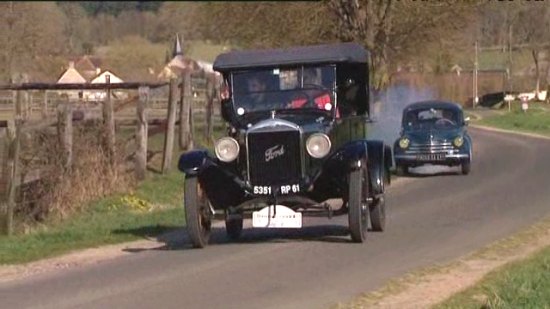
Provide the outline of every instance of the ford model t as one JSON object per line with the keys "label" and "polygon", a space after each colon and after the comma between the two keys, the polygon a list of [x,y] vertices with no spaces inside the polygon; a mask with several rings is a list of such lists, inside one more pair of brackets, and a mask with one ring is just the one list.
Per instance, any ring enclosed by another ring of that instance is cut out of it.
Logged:
{"label": "ford model t", "polygon": [[367,128],[369,121],[369,99],[367,51],[359,45],[352,43],[341,43],[284,49],[228,52],[217,57],[213,68],[224,76],[221,97],[222,118],[227,122],[227,135],[216,141],[214,155],[206,150],[196,150],[182,154],[179,160],[179,169],[185,173],[184,198],[188,233],[194,247],[204,247],[208,243],[213,219],[223,215],[228,236],[233,239],[239,238],[243,228],[243,218],[252,217],[252,226],[259,228],[302,228],[302,217],[347,215],[352,241],[364,242],[369,222],[374,231],[384,231],[385,221],[384,190],[390,179],[389,172],[392,160],[391,148],[380,141],[367,139]]}

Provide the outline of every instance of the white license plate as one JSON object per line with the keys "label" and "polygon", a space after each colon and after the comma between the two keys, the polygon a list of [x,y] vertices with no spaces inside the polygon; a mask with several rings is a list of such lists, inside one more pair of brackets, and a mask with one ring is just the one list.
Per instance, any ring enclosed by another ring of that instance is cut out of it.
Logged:
{"label": "white license plate", "polygon": [[417,155],[417,160],[424,161],[441,161],[445,160],[445,156],[446,157],[444,153],[437,153],[433,154],[423,154]]}
{"label": "white license plate", "polygon": [[282,205],[278,205],[274,206],[271,206],[265,207],[259,211],[253,212],[252,219],[252,226],[258,228],[302,228],[302,214]]}

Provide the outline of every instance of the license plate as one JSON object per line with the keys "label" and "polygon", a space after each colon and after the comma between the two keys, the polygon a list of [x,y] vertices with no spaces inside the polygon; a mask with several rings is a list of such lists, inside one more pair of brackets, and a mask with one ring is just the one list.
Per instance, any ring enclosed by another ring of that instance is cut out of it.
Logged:
{"label": "license plate", "polygon": [[252,217],[252,226],[258,228],[302,228],[302,214],[282,205],[271,206],[265,207],[259,211],[253,212]]}
{"label": "license plate", "polygon": [[443,153],[437,153],[435,154],[423,154],[417,155],[417,160],[424,161],[441,161],[445,160],[445,154]]}
{"label": "license plate", "polygon": [[280,187],[274,186],[253,186],[253,193],[259,195],[270,195],[273,193],[277,192],[276,190],[278,189],[278,193],[282,195],[285,195],[293,193],[297,193],[301,192],[299,184],[289,184],[287,185],[281,185]]}

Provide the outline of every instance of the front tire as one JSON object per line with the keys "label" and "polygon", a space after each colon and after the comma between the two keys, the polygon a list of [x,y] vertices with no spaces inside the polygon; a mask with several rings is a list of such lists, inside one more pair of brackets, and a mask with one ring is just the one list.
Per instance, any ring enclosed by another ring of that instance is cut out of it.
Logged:
{"label": "front tire", "polygon": [[192,244],[194,248],[204,248],[208,243],[210,238],[212,217],[210,213],[209,204],[208,200],[198,181],[196,176],[187,177],[186,175],[184,186],[184,201],[187,230]]}
{"label": "front tire", "polygon": [[386,220],[386,214],[385,199],[382,195],[382,197],[375,199],[371,205],[369,205],[369,212],[372,229],[374,231],[381,232],[385,230]]}
{"label": "front tire", "polygon": [[409,174],[408,166],[404,164],[398,164],[400,165],[396,165],[396,174],[399,176],[405,176]]}
{"label": "front tire", "polygon": [[468,175],[470,173],[471,169],[471,163],[470,161],[466,161],[461,164],[461,170],[463,175]]}
{"label": "front tire", "polygon": [[365,164],[363,164],[359,169],[351,171],[349,175],[348,202],[347,200],[349,226],[351,237],[353,242],[361,243],[365,241],[367,232],[368,218],[368,207],[366,202],[368,189],[368,181]]}

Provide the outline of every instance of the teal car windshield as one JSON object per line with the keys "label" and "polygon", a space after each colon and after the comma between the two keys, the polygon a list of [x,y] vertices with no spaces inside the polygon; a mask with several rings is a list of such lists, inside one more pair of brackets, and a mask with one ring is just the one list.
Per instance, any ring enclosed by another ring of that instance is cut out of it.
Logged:
{"label": "teal car windshield", "polygon": [[243,115],[247,113],[285,109],[314,108],[331,112],[335,107],[335,67],[331,65],[287,68],[274,68],[259,70],[235,72],[231,74],[232,99],[237,115]]}
{"label": "teal car windshield", "polygon": [[453,109],[441,108],[430,108],[426,109],[418,109],[409,111],[405,114],[403,122],[404,129],[411,130],[436,129],[449,129],[456,128],[462,125],[459,113]]}

